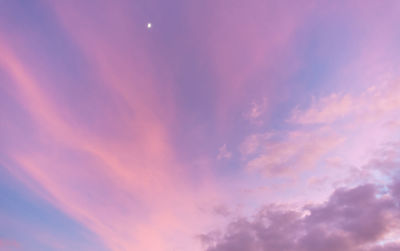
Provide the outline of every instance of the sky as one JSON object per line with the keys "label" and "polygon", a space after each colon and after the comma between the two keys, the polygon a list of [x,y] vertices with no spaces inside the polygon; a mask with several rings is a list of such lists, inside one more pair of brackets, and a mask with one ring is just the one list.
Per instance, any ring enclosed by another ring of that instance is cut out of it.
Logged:
{"label": "sky", "polygon": [[400,1],[338,0],[280,0],[117,0],[113,1],[43,0],[0,0],[0,250],[49,251],[57,250],[118,251],[144,250],[154,251],[400,251],[400,61]]}

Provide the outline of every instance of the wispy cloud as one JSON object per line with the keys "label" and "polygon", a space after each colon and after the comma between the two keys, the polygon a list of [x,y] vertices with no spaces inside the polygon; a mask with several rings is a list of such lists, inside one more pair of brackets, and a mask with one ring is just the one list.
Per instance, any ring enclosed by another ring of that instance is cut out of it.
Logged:
{"label": "wispy cloud", "polygon": [[219,148],[219,152],[217,158],[218,160],[225,159],[230,159],[232,157],[232,153],[227,150],[227,147],[225,143],[224,145]]}
{"label": "wispy cloud", "polygon": [[[400,64],[398,29],[400,4],[393,2],[365,2],[297,1],[293,3],[262,0],[216,1],[100,1],[95,2],[45,0],[22,3],[10,1],[0,3],[0,169],[13,179],[0,177],[0,185],[15,186],[24,196],[44,199],[38,210],[54,208],[63,220],[72,222],[94,235],[104,250],[204,250],[195,236],[206,232],[201,238],[210,250],[321,250],[322,245],[332,249],[363,251],[398,249],[397,243],[391,243],[398,221],[398,182],[390,183],[397,176],[400,109],[400,87],[397,69]],[[68,249],[67,241],[54,238],[38,226],[37,235],[53,249]],[[21,207],[11,214],[15,217],[31,213],[30,208]],[[220,235],[212,232],[236,217]],[[19,241],[28,238],[20,233],[9,233]],[[150,30],[145,27],[148,22],[155,24]],[[10,201],[15,198],[0,190]],[[390,243],[378,248],[377,242]],[[285,208],[275,205],[293,203]],[[253,210],[261,211],[251,218]],[[0,225],[0,233],[8,227]],[[272,202],[275,206],[260,206]],[[1,239],[0,246],[7,242]]]}
{"label": "wispy cloud", "polygon": [[253,101],[251,104],[251,106],[248,112],[244,114],[244,117],[249,120],[252,124],[260,126],[261,125],[264,123],[262,117],[265,113],[267,109],[267,105],[268,105],[266,98],[265,98],[261,100],[263,101],[257,102]]}

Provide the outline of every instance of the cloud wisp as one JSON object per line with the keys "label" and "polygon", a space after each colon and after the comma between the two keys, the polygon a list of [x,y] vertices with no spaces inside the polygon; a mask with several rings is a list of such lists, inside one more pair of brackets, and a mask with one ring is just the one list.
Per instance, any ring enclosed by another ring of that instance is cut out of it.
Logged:
{"label": "cloud wisp", "polygon": [[[400,142],[399,21],[400,1],[320,1],[220,0],[184,1],[178,0],[116,1],[38,0],[34,1],[0,1],[0,199],[0,220],[0,249],[7,245],[7,239],[18,241],[21,248],[30,247],[34,250],[131,250],[166,251],[184,250],[199,251],[324,250],[369,251],[397,249],[399,189],[397,174]],[[218,234],[214,229],[220,229],[227,224],[227,228]]]}

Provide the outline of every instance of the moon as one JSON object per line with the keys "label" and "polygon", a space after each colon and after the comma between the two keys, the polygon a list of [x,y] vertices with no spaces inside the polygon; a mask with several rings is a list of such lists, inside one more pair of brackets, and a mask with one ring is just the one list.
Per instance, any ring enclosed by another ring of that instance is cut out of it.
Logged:
{"label": "moon", "polygon": [[152,23],[150,22],[147,23],[147,27],[149,30],[152,26]]}

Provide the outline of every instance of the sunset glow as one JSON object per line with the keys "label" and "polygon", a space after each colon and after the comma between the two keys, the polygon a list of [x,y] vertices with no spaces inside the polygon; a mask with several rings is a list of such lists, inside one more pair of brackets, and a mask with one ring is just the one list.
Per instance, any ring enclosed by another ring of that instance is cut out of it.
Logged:
{"label": "sunset glow", "polygon": [[97,1],[57,0],[7,1],[0,1],[0,250],[52,251],[56,250],[111,251],[399,251],[400,245],[400,0],[337,1],[207,0],[196,1],[170,0]]}

